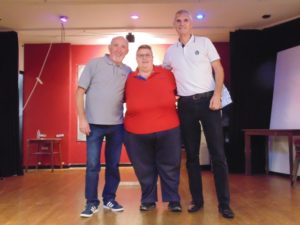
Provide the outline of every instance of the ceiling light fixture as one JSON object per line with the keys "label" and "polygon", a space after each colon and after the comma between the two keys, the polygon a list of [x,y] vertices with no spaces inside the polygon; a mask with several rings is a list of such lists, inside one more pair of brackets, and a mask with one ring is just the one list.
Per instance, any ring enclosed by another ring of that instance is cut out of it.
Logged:
{"label": "ceiling light fixture", "polygon": [[68,17],[66,16],[60,16],[59,18],[61,22],[62,23],[66,23],[68,21]]}
{"label": "ceiling light fixture", "polygon": [[133,15],[131,15],[131,19],[135,20],[139,19],[139,16],[135,14]]}
{"label": "ceiling light fixture", "polygon": [[61,42],[63,43],[65,39],[65,31],[64,24],[68,21],[68,17],[66,16],[60,16],[59,19],[61,23]]}
{"label": "ceiling light fixture", "polygon": [[267,19],[271,17],[271,15],[269,14],[265,14],[261,17],[264,19]]}

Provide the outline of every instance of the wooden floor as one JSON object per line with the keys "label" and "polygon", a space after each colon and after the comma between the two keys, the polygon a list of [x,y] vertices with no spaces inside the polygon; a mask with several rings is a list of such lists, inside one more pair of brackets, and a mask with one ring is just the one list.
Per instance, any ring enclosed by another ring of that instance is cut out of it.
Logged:
{"label": "wooden floor", "polygon": [[[203,178],[205,205],[201,211],[191,214],[186,211],[190,199],[185,167],[182,167],[180,190],[183,209],[183,213],[172,213],[167,210],[167,203],[159,202],[156,210],[149,212],[139,212],[140,190],[131,167],[121,167],[121,176],[122,182],[118,190],[117,199],[125,208],[124,212],[113,213],[100,207],[100,211],[91,218],[80,218],[79,215],[84,206],[84,169],[62,169],[56,170],[52,173],[48,170],[31,170],[22,177],[10,177],[0,181],[0,225],[90,225],[94,224],[113,225],[221,225],[229,224],[234,225],[300,225],[300,180],[291,188],[289,178],[275,175],[246,176],[241,174],[230,174],[230,185],[232,202],[231,206],[237,216],[232,220],[224,219],[218,212],[213,180],[211,171],[203,171]],[[103,171],[102,169],[99,189],[102,190],[103,184]]]}

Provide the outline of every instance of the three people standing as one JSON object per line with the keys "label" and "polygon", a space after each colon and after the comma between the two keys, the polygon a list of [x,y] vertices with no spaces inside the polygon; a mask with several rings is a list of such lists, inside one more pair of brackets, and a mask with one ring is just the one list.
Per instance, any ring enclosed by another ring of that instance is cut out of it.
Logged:
{"label": "three people standing", "polygon": [[[114,38],[109,47],[110,55],[91,61],[86,67],[79,82],[77,93],[77,106],[81,131],[87,135],[87,156],[86,189],[85,194],[87,201],[86,207],[80,216],[89,217],[98,210],[99,201],[97,195],[97,191],[100,167],[100,150],[103,139],[106,135],[106,170],[105,185],[102,196],[104,203],[103,207],[116,211],[122,211],[123,207],[115,200],[116,192],[120,179],[118,167],[123,137],[122,112],[124,86],[126,81],[125,98],[127,105],[127,110],[125,118],[125,145],[142,189],[142,193],[140,210],[145,211],[155,208],[157,199],[157,181],[160,176],[163,201],[169,202],[169,209],[174,212],[181,212],[180,198],[178,191],[180,167],[180,137],[179,122],[187,155],[187,168],[192,201],[188,211],[195,212],[201,209],[204,203],[199,155],[201,126],[205,135],[212,164],[218,201],[218,209],[224,218],[233,218],[234,214],[230,207],[230,198],[228,178],[228,168],[224,151],[223,132],[221,120],[221,99],[224,77],[223,69],[219,55],[211,41],[205,37],[193,36],[192,31],[192,16],[187,10],[180,10],[175,14],[174,25],[180,40],[168,49],[164,59],[164,66],[172,70],[175,80],[172,73],[164,68],[153,65],[153,54],[150,46],[144,44],[138,48],[136,55],[138,66],[137,71],[130,74],[126,83],[127,76],[131,69],[121,63],[128,51],[128,41],[121,37]],[[177,87],[179,120],[175,106],[176,85]],[[87,94],[86,110],[83,108],[83,94]]]}

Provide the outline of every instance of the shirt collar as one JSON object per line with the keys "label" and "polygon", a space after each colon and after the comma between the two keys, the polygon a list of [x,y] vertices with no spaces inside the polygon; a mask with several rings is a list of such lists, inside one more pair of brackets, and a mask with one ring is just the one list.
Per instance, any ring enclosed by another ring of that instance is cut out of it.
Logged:
{"label": "shirt collar", "polygon": [[[153,70],[151,74],[148,78],[149,78],[154,75],[159,73],[160,71],[158,66],[153,65]],[[134,77],[140,79],[141,79],[141,77],[143,76],[139,75],[139,72],[138,67],[134,73]]]}
{"label": "shirt collar", "polygon": [[189,43],[194,42],[195,44],[195,37],[192,33],[191,36],[188,42],[184,45],[181,43],[179,39],[178,40],[176,44],[177,44],[177,47],[183,47],[188,45]]}
{"label": "shirt collar", "polygon": [[125,64],[121,63],[120,65],[116,64],[114,61],[113,62],[109,56],[109,54],[105,54],[104,57],[106,63],[110,65],[118,66],[122,66]]}

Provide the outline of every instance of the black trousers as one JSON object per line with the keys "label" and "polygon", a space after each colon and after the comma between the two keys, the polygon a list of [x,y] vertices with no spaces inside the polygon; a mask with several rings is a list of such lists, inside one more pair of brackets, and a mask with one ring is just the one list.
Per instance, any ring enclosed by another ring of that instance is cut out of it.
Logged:
{"label": "black trousers", "polygon": [[182,134],[187,156],[187,160],[186,164],[189,178],[189,186],[193,201],[197,204],[203,204],[204,200],[203,197],[202,184],[201,171],[199,159],[199,153],[201,133],[201,127],[199,121],[200,121],[203,129],[211,159],[217,196],[219,204],[219,207],[228,207],[230,200],[228,177],[228,168],[224,150],[223,134],[223,130],[221,122],[221,110],[213,111],[209,109],[209,102],[213,92],[209,92],[206,94],[200,94],[195,96],[183,97],[179,97],[178,106]]}

